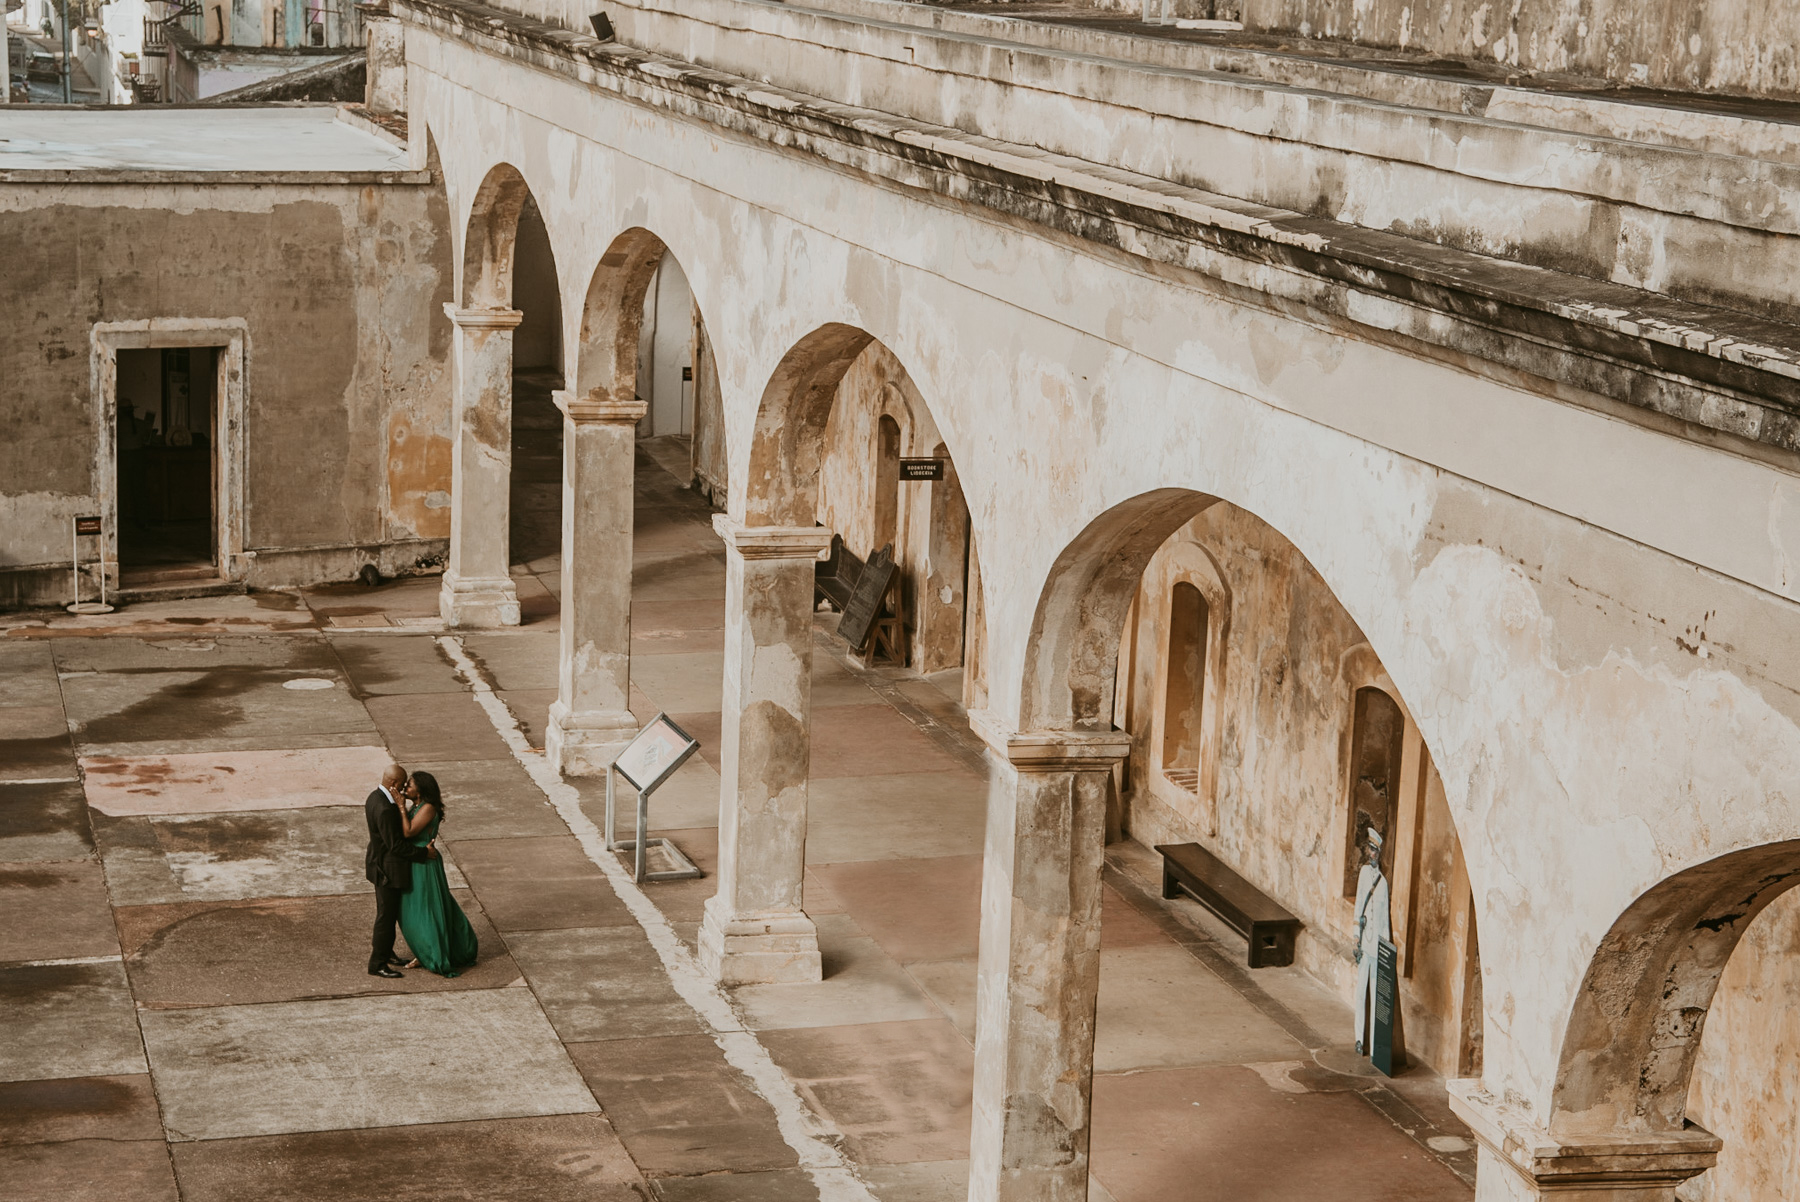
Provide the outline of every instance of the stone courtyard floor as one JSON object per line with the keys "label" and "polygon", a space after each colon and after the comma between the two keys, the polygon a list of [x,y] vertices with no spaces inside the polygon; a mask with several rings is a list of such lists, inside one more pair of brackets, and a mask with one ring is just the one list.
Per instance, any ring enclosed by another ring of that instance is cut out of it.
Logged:
{"label": "stone courtyard floor", "polygon": [[[108,616],[0,615],[0,1200],[412,1199],[417,1198],[958,1202],[966,1196],[984,767],[949,679],[858,666],[821,626],[817,641],[805,907],[818,923],[827,979],[818,984],[716,990],[695,969],[693,944],[716,855],[724,562],[705,504],[665,469],[686,447],[652,442],[639,455],[633,646],[634,713],[668,712],[702,747],[655,800],[652,823],[709,872],[707,879],[636,886],[599,840],[600,782],[557,782],[541,757],[544,715],[556,689],[558,563],[552,553],[516,568],[526,623],[503,633],[445,633],[436,618],[437,579],[134,605]],[[1090,1196],[1103,1201],[1468,1199],[1474,1157],[1436,1078],[1419,1071],[1390,1082],[1357,1072],[1344,1044],[1349,1012],[1296,970],[1244,970],[1243,944],[1189,902],[1160,900],[1154,854],[1130,841],[1108,849]],[[363,800],[390,757],[443,782],[449,877],[482,942],[480,963],[455,980],[416,971],[390,982],[364,972],[372,899],[362,876]]]}

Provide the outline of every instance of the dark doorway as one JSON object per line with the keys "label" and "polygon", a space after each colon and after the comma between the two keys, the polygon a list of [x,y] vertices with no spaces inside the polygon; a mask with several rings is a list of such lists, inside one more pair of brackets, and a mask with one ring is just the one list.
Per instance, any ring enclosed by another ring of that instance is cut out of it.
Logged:
{"label": "dark doorway", "polygon": [[165,573],[214,569],[215,561],[215,455],[217,420],[217,368],[219,347],[122,349],[117,359],[117,523],[121,571],[140,579]]}

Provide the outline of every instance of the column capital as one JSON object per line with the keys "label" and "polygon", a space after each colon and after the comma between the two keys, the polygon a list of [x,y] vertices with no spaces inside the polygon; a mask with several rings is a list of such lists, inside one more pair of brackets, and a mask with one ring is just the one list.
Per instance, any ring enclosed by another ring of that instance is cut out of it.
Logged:
{"label": "column capital", "polygon": [[1112,765],[1124,759],[1131,749],[1131,737],[1128,732],[1116,729],[1107,731],[1017,731],[1004,724],[992,711],[983,709],[969,712],[970,728],[993,753],[1021,772],[1041,772],[1110,769]]}
{"label": "column capital", "polygon": [[747,526],[724,514],[714,514],[713,527],[729,548],[736,550],[744,559],[819,559],[829,550],[834,532],[825,527],[763,526]]}
{"label": "column capital", "polygon": [[648,403],[640,399],[618,400],[600,388],[581,395],[565,390],[552,391],[553,402],[569,419],[578,425],[595,424],[634,425],[648,413]]}
{"label": "column capital", "polygon": [[502,308],[460,308],[451,303],[445,302],[444,311],[459,328],[483,330],[502,329],[513,329],[519,325],[523,316],[522,311]]}
{"label": "column capital", "polygon": [[1447,1082],[1449,1106],[1493,1156],[1521,1175],[1536,1194],[1582,1189],[1581,1196],[1598,1198],[1617,1188],[1621,1198],[1651,1197],[1638,1191],[1654,1188],[1670,1189],[1715,1165],[1722,1139],[1692,1123],[1681,1131],[1621,1132],[1558,1136],[1540,1126],[1532,1115],[1488,1092],[1479,1079],[1460,1079]]}

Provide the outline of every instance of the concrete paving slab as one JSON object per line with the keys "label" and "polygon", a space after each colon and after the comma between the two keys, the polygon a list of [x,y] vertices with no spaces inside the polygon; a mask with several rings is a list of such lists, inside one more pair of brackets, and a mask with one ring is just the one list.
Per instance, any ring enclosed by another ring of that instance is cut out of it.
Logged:
{"label": "concrete paving slab", "polygon": [[517,761],[509,760],[429,761],[410,763],[409,770],[430,772],[438,779],[445,807],[444,833],[462,840],[569,834],[568,827]]}
{"label": "concrete paving slab", "polygon": [[433,1202],[449,1198],[477,1198],[487,1202],[640,1202],[648,1188],[602,1116],[591,1114],[404,1126],[174,1144],[172,1151],[185,1202],[243,1202],[246,1181],[255,1181],[257,1202]]}
{"label": "concrete paving slab", "polygon": [[1327,1198],[1339,1202],[1464,1202],[1472,1193],[1462,1182],[1357,1095],[1346,1093],[1296,1093],[1275,1091],[1249,1068],[1220,1066],[1094,1076],[1091,1169],[1120,1202],[1160,1202],[1173,1197],[1225,1200],[1251,1198],[1290,1202]]}
{"label": "concrete paving slab", "polygon": [[1305,1058],[1306,1049],[1180,947],[1170,944],[1103,950],[1096,1020],[1095,1071],[1122,1071],[1164,1066],[1237,1064]]}
{"label": "concrete paving slab", "polygon": [[672,1177],[656,1179],[652,1182],[654,1197],[664,1202],[817,1202],[820,1195],[808,1172],[799,1168],[758,1173],[730,1173],[688,1177]]}
{"label": "concrete paving slab", "polygon": [[0,781],[74,777],[74,753],[63,709],[60,704],[0,708]]}
{"label": "concrete paving slab", "polygon": [[640,658],[668,654],[707,652],[722,653],[724,644],[723,625],[716,627],[685,628],[660,626],[649,628],[634,627],[632,632],[631,651],[634,663]]}
{"label": "concrete paving slab", "polygon": [[913,962],[905,966],[907,972],[972,1046],[975,1037],[978,961],[974,958],[952,960]]}
{"label": "concrete paving slab", "polygon": [[0,861],[9,862],[77,859],[92,853],[93,841],[87,818],[86,805],[81,782],[72,779],[65,782],[35,783],[0,783]]}
{"label": "concrete paving slab", "polygon": [[[413,993],[505,987],[520,979],[520,971],[470,892],[452,891],[475,928],[481,958],[455,978],[443,978],[422,969],[408,970],[400,982],[371,976],[365,971],[375,904],[371,895],[121,907],[116,913],[128,971],[138,1005],[149,1008],[243,1004],[387,993]],[[409,956],[401,939],[400,954]]]}
{"label": "concrete paving slab", "polygon": [[860,1165],[964,1159],[968,1156],[972,1107],[973,1050],[946,1020],[935,1018],[908,1022],[876,1022],[857,1025],[769,1032],[762,1038],[771,1055],[795,1083],[802,1095],[844,1134],[844,1147]]}
{"label": "concrete paving slab", "polygon": [[116,955],[119,948],[101,865],[91,858],[58,862],[0,863],[0,963]]}
{"label": "concrete paving slab", "polygon": [[817,710],[812,716],[812,744],[810,778],[860,777],[927,772],[951,772],[962,768],[960,762],[949,756],[907,719],[883,703],[840,705]]}
{"label": "concrete paving slab", "polygon": [[573,836],[483,840],[452,839],[451,850],[494,924],[501,932],[568,929],[608,926],[637,926],[606,880],[600,869],[588,860]]}
{"label": "concrete paving slab", "polygon": [[[966,1202],[968,1194],[969,1161],[960,1159],[889,1165],[873,1165],[862,1168],[860,1175],[880,1202]],[[1091,1188],[1088,1202],[1100,1202]]]}
{"label": "concrete paving slab", "polygon": [[13,1081],[140,1074],[147,1071],[134,1008],[123,966],[117,960],[85,964],[0,967],[0,1081]]}
{"label": "concrete paving slab", "polygon": [[814,877],[823,880],[862,932],[874,939],[889,956],[900,962],[970,958],[978,954],[982,859],[978,854],[927,859],[878,860],[841,864],[813,864]]}
{"label": "concrete paving slab", "polygon": [[[665,830],[652,827],[654,835],[667,838],[702,871],[703,877],[687,880],[647,882],[644,887],[648,896],[680,933],[697,927],[702,919],[704,903],[717,892],[717,827]],[[617,852],[622,867],[630,872],[632,865],[630,853]],[[620,837],[629,839],[633,828],[621,824]],[[594,809],[596,825],[601,825],[601,806]]]}
{"label": "concrete paving slab", "polygon": [[816,652],[813,659],[811,700],[813,708],[818,709],[842,705],[866,705],[876,702],[877,698],[863,679],[833,656]]}
{"label": "concrete paving slab", "polygon": [[333,632],[329,639],[351,680],[363,694],[384,695],[466,691],[467,687],[433,638],[428,635],[348,635]]}
{"label": "concrete paving slab", "polygon": [[632,679],[659,709],[671,712],[700,712],[720,709],[722,703],[723,653],[707,651],[668,654],[644,657],[641,663],[633,663]]}
{"label": "concrete paving slab", "polygon": [[633,638],[649,638],[658,634],[677,632],[723,631],[725,619],[725,602],[722,590],[717,596],[704,599],[654,601],[632,607]]}
{"label": "concrete paving slab", "polygon": [[679,600],[703,600],[723,597],[725,590],[725,564],[723,552],[716,550],[679,550],[674,553],[634,555],[632,587],[633,604],[645,604]]}
{"label": "concrete paving slab", "polygon": [[897,963],[882,952],[876,942],[861,932],[846,914],[815,916],[823,963],[824,981],[810,984],[778,984],[745,986],[732,991],[750,1029],[761,1031],[920,1019],[938,1019],[941,1013]]}
{"label": "concrete paving slab", "polygon": [[0,1146],[0,1202],[122,1202],[179,1202],[167,1145],[160,1138],[153,1140],[118,1141],[107,1139],[84,1139],[65,1142]]}
{"label": "concrete paving slab", "polygon": [[[115,671],[63,676],[64,702],[76,741],[90,754],[120,754],[107,748],[129,747],[138,753],[176,753],[253,745],[271,748],[292,748],[294,735],[362,735],[356,742],[368,744],[375,725],[333,671],[280,668],[243,668],[234,666],[201,671]],[[332,680],[332,688],[291,690],[285,684],[298,680]]]}
{"label": "concrete paving slab", "polygon": [[540,633],[507,633],[503,634],[470,634],[462,636],[463,648],[483,670],[496,690],[556,689],[558,682],[559,643],[556,637]]}
{"label": "concrete paving slab", "polygon": [[491,722],[469,693],[444,693],[369,697],[364,703],[370,716],[394,756],[404,764],[414,761],[444,760],[510,759],[511,752],[493,729]]}
{"label": "concrete paving slab", "polygon": [[747,1172],[795,1166],[798,1157],[782,1137],[773,1109],[746,1081],[709,1035],[695,1035],[571,1044],[569,1051],[635,1162],[650,1176],[687,1176],[724,1171]]}
{"label": "concrete paving slab", "polygon": [[541,751],[545,745],[549,707],[557,700],[558,694],[556,688],[499,691],[495,694],[505,704],[524,734],[530,746]]}
{"label": "concrete paving slab", "polygon": [[179,1010],[143,1011],[144,1036],[171,1140],[211,1139],[383,1126],[594,1112],[598,1109],[528,989],[495,989]]}
{"label": "concrete paving slab", "polygon": [[984,845],[987,783],[967,771],[815,779],[809,782],[807,860],[814,864],[978,854]]}
{"label": "concrete paving slab", "polygon": [[364,876],[363,856],[368,836],[362,810],[339,806],[233,814],[95,819],[95,833],[105,865],[114,903],[118,906],[369,892],[371,888]]}
{"label": "concrete paving slab", "polygon": [[320,806],[361,806],[393,760],[385,746],[364,746],[322,749],[230,751],[126,757],[84,757],[81,761],[89,805],[111,816],[187,814],[293,809]]}
{"label": "concrete paving slab", "polygon": [[1141,913],[1116,890],[1109,885],[1102,888],[1102,923],[1101,944],[1103,948],[1119,948],[1166,944],[1170,941],[1155,924]]}
{"label": "concrete paving slab", "polygon": [[660,959],[642,930],[635,925],[510,933],[506,939],[514,959],[526,975],[547,1017],[564,1042],[591,1041],[693,1034],[703,1029],[693,1010],[677,994]]}
{"label": "concrete paving slab", "polygon": [[0,1146],[80,1140],[163,1140],[163,1132],[150,1076],[141,1073],[115,1076],[77,1077],[0,1083]]}
{"label": "concrete paving slab", "polygon": [[260,669],[291,669],[294,674],[336,674],[340,665],[325,640],[314,634],[289,634],[279,637],[239,635],[197,636],[172,630],[164,637],[121,637],[62,639],[51,644],[58,672],[67,675],[102,672],[209,670],[225,668]]}
{"label": "concrete paving slab", "polygon": [[311,612],[323,615],[341,614],[350,616],[381,613],[397,619],[407,617],[436,617],[439,612],[440,575],[397,578],[372,587],[352,582],[342,582],[313,586],[301,590],[302,600]]}
{"label": "concrete paving slab", "polygon": [[60,687],[49,642],[37,640],[0,639],[0,707],[61,707]]}

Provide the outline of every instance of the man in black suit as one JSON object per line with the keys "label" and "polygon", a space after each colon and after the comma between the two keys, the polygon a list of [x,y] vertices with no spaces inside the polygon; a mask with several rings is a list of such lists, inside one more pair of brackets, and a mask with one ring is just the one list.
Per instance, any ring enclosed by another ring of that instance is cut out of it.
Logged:
{"label": "man in black suit", "polygon": [[380,787],[369,795],[364,805],[369,837],[365,860],[365,877],[374,885],[377,908],[368,970],[371,975],[394,979],[403,976],[391,966],[403,963],[394,953],[396,925],[403,895],[411,889],[411,864],[437,858],[435,847],[417,848],[404,837],[398,799],[408,777],[405,769],[392,764],[384,773]]}

